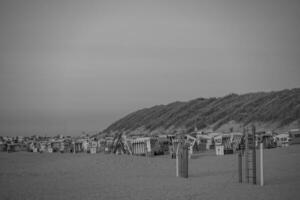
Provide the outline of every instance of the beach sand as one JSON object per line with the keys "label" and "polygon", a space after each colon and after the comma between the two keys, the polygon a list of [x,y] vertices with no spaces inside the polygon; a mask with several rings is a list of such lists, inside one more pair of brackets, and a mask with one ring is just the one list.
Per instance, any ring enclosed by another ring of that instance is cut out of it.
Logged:
{"label": "beach sand", "polygon": [[232,200],[236,199],[257,200],[296,199],[300,192],[300,145],[296,145],[286,148],[281,148],[265,150],[265,186],[238,183],[237,162],[237,155],[216,156],[213,152],[201,154],[196,158],[189,160],[189,179],[175,177],[175,160],[167,156],[159,156],[151,158],[125,155],[97,154],[67,154],[55,153],[51,154],[45,153],[41,154],[24,152],[12,153],[0,152],[0,199],[45,199],[49,200],[68,199],[134,199],[138,200],[147,199],[226,199]]}

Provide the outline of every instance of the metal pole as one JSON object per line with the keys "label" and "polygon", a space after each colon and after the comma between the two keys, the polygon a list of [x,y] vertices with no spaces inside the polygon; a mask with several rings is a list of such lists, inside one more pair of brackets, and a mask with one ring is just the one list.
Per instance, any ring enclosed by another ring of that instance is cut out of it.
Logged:
{"label": "metal pole", "polygon": [[264,184],[264,179],[263,164],[263,143],[260,143],[260,185],[263,186]]}

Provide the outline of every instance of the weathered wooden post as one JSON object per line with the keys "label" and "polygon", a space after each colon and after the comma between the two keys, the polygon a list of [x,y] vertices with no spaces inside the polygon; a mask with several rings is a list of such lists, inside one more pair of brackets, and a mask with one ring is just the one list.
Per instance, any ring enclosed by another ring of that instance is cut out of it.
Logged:
{"label": "weathered wooden post", "polygon": [[171,156],[172,160],[174,157],[176,160],[176,155],[177,151],[178,141],[173,140],[172,143],[172,149]]}
{"label": "weathered wooden post", "polygon": [[180,154],[181,150],[181,144],[182,143],[178,142],[176,150],[176,176],[179,177],[181,169],[181,152]]}
{"label": "weathered wooden post", "polygon": [[136,154],[135,153],[135,143],[133,142],[131,143],[132,151],[132,155]]}
{"label": "weathered wooden post", "polygon": [[238,154],[238,170],[239,172],[238,171],[239,175],[239,182],[242,183],[242,151],[240,150]]}
{"label": "weathered wooden post", "polygon": [[143,152],[143,145],[141,141],[139,144],[139,150],[140,156]]}
{"label": "weathered wooden post", "polygon": [[176,151],[176,175],[177,177],[181,177],[188,178],[188,166],[189,150],[187,145],[185,144],[183,139],[180,139],[178,142],[177,148]]}
{"label": "weathered wooden post", "polygon": [[253,124],[252,129],[252,172],[253,184],[256,184],[256,145],[255,140],[256,142],[256,135],[255,137],[256,133],[255,127]]}
{"label": "weathered wooden post", "polygon": [[182,149],[182,163],[181,161],[182,165],[181,170],[182,170],[181,175],[181,177],[188,178],[188,164],[189,154],[189,150],[187,145],[184,145]]}
{"label": "weathered wooden post", "polygon": [[144,152],[146,156],[148,152],[147,144],[147,141],[144,141]]}
{"label": "weathered wooden post", "polygon": [[75,142],[73,140],[72,144],[73,142],[73,154],[77,153],[76,152],[75,147]]}
{"label": "weathered wooden post", "polygon": [[263,186],[264,184],[264,178],[263,163],[263,142],[261,142],[260,145],[260,185]]}
{"label": "weathered wooden post", "polygon": [[138,142],[136,140],[135,145],[135,153],[137,156],[138,152]]}
{"label": "weathered wooden post", "polygon": [[244,164],[245,168],[245,177],[248,184],[249,182],[249,169],[248,164],[249,166],[249,160],[248,156],[249,152],[249,143],[248,138],[249,140],[248,135],[248,129],[246,129],[244,128],[245,144],[245,149],[244,154],[245,160],[244,158],[245,166]]}

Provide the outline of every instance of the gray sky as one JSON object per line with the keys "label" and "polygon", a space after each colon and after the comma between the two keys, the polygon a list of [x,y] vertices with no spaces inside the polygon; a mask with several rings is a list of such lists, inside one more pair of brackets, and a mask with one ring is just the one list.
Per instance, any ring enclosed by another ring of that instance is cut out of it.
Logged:
{"label": "gray sky", "polygon": [[0,0],[0,135],[27,135],[40,134],[55,135],[62,132],[68,135],[77,135],[84,131],[100,131],[116,120],[133,111],[158,104],[164,104],[179,100],[189,100],[200,97],[222,96],[232,92],[237,93],[277,90],[300,87],[300,0],[257,0],[157,1],[140,1],[40,0]]}

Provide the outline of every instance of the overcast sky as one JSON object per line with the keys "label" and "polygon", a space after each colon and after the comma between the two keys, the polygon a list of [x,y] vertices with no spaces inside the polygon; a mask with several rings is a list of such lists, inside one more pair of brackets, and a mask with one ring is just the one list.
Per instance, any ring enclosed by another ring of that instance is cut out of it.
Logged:
{"label": "overcast sky", "polygon": [[222,96],[231,93],[245,93],[249,92],[277,90],[300,87],[300,0],[259,0],[155,1],[139,1],[41,0],[0,0],[0,135],[54,135],[61,133],[68,135],[78,135],[83,131],[100,131],[116,120],[135,110],[159,104],[166,104],[177,100],[182,101],[200,97]]}

